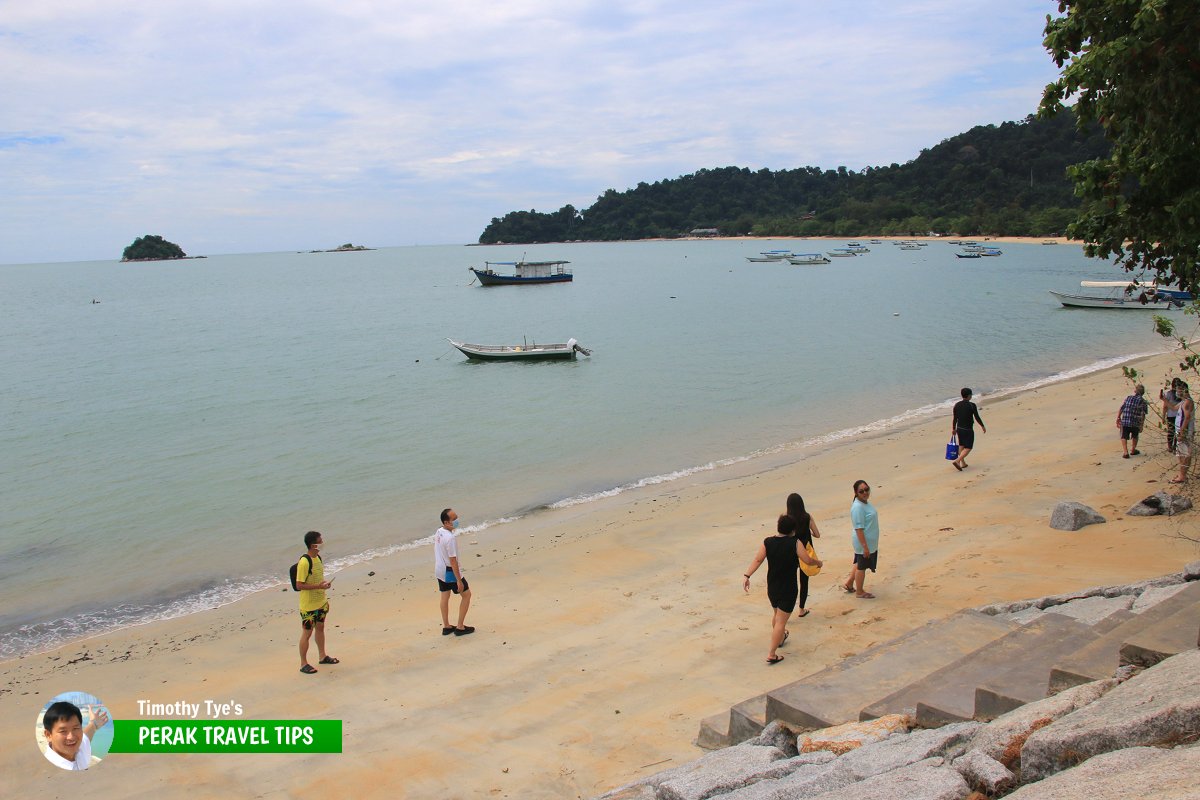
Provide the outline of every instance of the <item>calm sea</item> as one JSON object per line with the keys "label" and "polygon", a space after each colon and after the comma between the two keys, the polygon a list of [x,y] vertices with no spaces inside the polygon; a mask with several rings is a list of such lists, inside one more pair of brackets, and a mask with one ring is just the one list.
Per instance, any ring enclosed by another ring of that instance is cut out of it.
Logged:
{"label": "calm sea", "polygon": [[[1110,364],[1123,357],[1163,349],[1147,315],[1063,310],[1045,290],[1075,288],[1083,278],[1119,278],[1114,266],[1085,259],[1077,246],[1005,245],[1003,257],[963,261],[942,241],[913,252],[877,243],[867,255],[818,267],[749,263],[745,257],[766,249],[829,250],[841,242],[685,241],[505,247],[418,247],[344,253],[276,253],[137,264],[99,262],[0,266],[0,486],[0,660],[122,626],[209,608],[280,583],[306,529],[323,530],[336,565],[411,547],[434,531],[438,510],[452,504],[475,531],[553,506],[583,502],[648,483],[668,481],[815,440],[843,437],[945,410],[963,384],[986,396]],[[474,363],[449,347],[446,336],[484,344],[578,340],[594,354],[570,363]],[[568,259],[577,277],[570,285],[481,288],[466,267],[527,256],[531,259]]]}

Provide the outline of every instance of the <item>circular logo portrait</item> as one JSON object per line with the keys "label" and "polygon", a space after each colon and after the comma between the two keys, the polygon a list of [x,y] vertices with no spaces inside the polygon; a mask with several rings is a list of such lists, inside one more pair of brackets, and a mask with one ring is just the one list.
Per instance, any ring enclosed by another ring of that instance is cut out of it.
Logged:
{"label": "circular logo portrait", "polygon": [[39,750],[51,764],[65,770],[85,770],[97,764],[107,755],[112,743],[114,726],[102,701],[93,695],[82,692],[66,692],[55,697],[40,710],[35,727],[35,736]]}

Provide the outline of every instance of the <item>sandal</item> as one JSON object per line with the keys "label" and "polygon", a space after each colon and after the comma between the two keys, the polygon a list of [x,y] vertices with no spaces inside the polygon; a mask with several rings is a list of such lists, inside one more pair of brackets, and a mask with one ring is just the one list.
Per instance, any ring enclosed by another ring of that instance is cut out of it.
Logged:
{"label": "sandal", "polygon": [[321,664],[336,664],[341,663],[339,659],[327,655],[318,661]]}
{"label": "sandal", "polygon": [[310,664],[306,664],[300,668],[300,672],[306,674],[315,674],[319,671]]}
{"label": "sandal", "polygon": [[784,657],[780,655],[776,655],[775,657],[769,658],[765,661],[769,665],[773,665],[778,663],[784,660]]}
{"label": "sandal", "polygon": [[875,599],[875,595],[869,592],[863,592],[865,593],[855,595],[857,599]]}

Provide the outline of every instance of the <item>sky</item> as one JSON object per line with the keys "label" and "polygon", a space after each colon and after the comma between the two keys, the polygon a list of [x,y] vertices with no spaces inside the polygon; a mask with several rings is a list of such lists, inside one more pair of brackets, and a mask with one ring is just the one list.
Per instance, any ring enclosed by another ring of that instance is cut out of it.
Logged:
{"label": "sky", "polygon": [[160,234],[192,255],[323,249],[349,242],[375,247],[475,242],[491,219],[515,210],[553,211],[569,203],[582,211],[604,193],[717,167],[854,169],[912,161],[922,150],[977,125],[1019,120],[1036,111],[1042,90],[1058,73],[1041,43],[1047,14],[1057,15],[1057,0],[426,0],[45,0],[0,0],[0,264],[115,259],[138,235]]}

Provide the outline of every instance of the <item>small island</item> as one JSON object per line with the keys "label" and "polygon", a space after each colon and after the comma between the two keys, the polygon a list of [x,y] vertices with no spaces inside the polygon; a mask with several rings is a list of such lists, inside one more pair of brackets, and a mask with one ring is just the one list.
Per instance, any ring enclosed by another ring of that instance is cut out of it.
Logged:
{"label": "small island", "polygon": [[371,248],[361,245],[355,245],[351,243],[346,243],[336,248],[325,250],[312,250],[307,252],[314,253],[355,252],[373,250],[376,248]]}
{"label": "small island", "polygon": [[147,235],[138,238],[123,250],[122,262],[183,259],[188,257],[180,246],[157,235]]}

